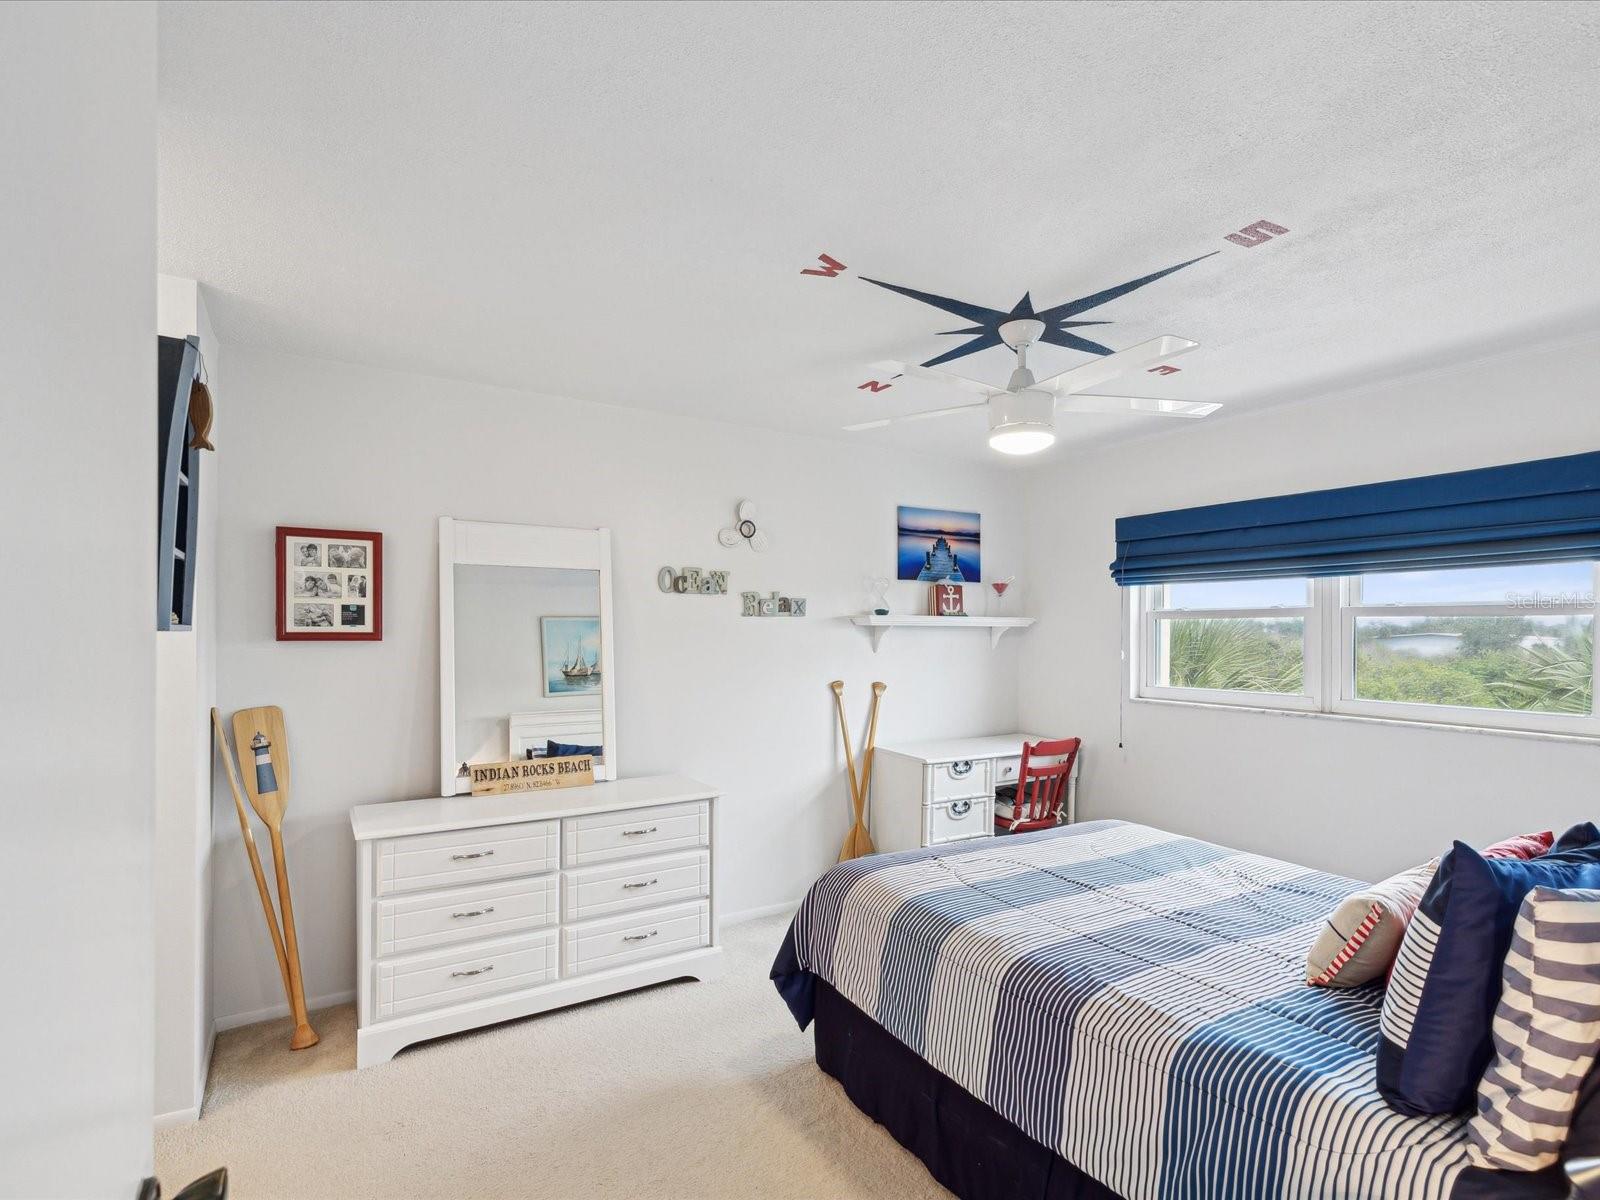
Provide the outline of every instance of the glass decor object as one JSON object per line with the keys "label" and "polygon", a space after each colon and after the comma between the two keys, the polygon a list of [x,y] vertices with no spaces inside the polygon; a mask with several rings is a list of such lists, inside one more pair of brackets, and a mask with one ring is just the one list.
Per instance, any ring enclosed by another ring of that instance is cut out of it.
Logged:
{"label": "glass decor object", "polygon": [[887,577],[872,577],[867,580],[867,589],[869,596],[871,611],[873,615],[884,616],[889,614],[888,594],[891,582]]}
{"label": "glass decor object", "polygon": [[991,586],[996,597],[995,611],[992,615],[1000,615],[1005,594],[1015,580],[1016,576],[1012,575],[991,581]]}

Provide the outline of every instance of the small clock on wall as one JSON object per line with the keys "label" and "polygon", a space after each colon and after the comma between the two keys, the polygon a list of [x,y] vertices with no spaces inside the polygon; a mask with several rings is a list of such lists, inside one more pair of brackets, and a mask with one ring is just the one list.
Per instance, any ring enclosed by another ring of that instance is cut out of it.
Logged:
{"label": "small clock on wall", "polygon": [[758,527],[756,519],[756,507],[751,500],[741,500],[736,507],[734,525],[719,530],[718,539],[723,546],[731,548],[736,547],[742,541],[749,545],[754,551],[761,552],[768,548],[769,542],[766,533]]}
{"label": "small clock on wall", "polygon": [[276,530],[277,640],[382,640],[383,538],[380,532],[279,526]]}

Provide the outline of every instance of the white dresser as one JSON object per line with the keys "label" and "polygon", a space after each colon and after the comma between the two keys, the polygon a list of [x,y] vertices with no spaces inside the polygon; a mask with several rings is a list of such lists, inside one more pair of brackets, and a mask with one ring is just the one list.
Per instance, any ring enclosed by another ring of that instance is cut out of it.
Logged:
{"label": "white dresser", "polygon": [[646,777],[553,791],[486,797],[459,796],[358,806],[350,814],[358,855],[358,1068],[384,1062],[408,1044],[685,976],[708,980],[722,970],[714,880],[718,795],[706,785],[682,777]]}
{"label": "white dresser", "polygon": [[[1020,732],[976,737],[960,737],[878,746],[875,751],[871,797],[870,829],[877,850],[888,852],[994,835],[994,788],[1018,780],[1022,744],[1047,740],[1041,735]],[[1080,753],[1069,780],[1063,818],[1069,822],[1075,819],[1075,795]]]}

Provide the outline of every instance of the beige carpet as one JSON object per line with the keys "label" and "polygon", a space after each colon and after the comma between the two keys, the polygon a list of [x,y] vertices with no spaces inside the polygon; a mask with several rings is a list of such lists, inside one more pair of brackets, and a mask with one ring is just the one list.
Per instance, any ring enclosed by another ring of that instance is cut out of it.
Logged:
{"label": "beige carpet", "polygon": [[220,1164],[230,1168],[232,1200],[341,1200],[421,1198],[679,1198],[820,1197],[871,1200],[948,1196],[917,1161],[857,1110],[813,1061],[811,1034],[799,1032],[766,976],[788,920],[774,917],[726,930],[729,970],[718,982],[670,984],[407,1049],[388,1064],[356,1073],[352,1005],[316,1014],[321,1043],[308,1051],[288,1052],[286,1020],[230,1031],[218,1039],[202,1119],[157,1135],[156,1164],[166,1192]]}

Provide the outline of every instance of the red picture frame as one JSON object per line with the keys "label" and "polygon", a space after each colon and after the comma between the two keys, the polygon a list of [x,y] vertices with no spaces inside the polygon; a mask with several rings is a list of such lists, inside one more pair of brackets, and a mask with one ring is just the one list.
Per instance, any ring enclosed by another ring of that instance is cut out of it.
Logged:
{"label": "red picture frame", "polygon": [[[383,534],[373,531],[278,526],[275,530],[276,586],[276,639],[280,641],[381,641],[383,608]],[[290,544],[295,546],[291,561]]]}

